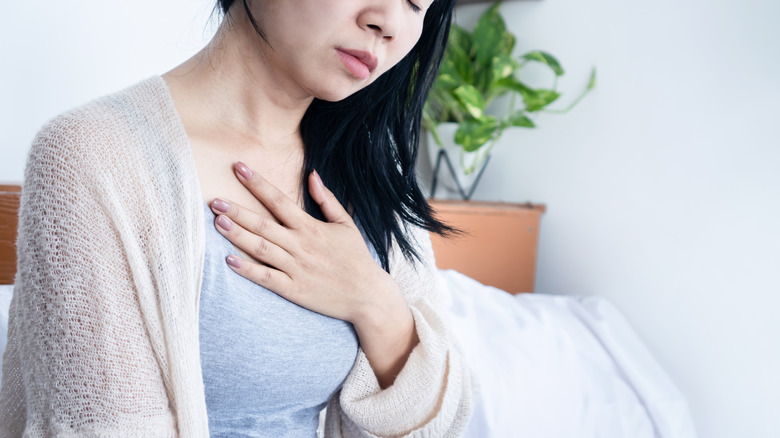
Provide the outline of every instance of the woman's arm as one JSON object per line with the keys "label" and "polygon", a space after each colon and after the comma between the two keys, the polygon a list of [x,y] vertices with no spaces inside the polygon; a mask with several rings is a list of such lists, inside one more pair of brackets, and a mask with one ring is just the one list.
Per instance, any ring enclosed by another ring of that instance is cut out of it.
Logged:
{"label": "woman's arm", "polygon": [[10,312],[9,343],[3,366],[3,383],[0,395],[0,436],[39,436],[89,434],[96,436],[138,435],[149,436],[173,436],[176,428],[158,360],[154,353],[144,320],[149,317],[141,312],[124,240],[122,218],[127,212],[119,211],[106,194],[110,187],[102,183],[100,173],[111,167],[111,158],[94,152],[102,149],[93,146],[104,141],[101,134],[91,130],[89,124],[79,124],[62,117],[44,128],[33,143],[28,159],[20,212],[18,247],[18,271]]}
{"label": "woman's arm", "polygon": [[[391,295],[388,303],[383,306],[376,306],[372,312],[367,312],[358,322],[353,324],[359,339],[360,347],[368,360],[381,388],[386,388],[392,385],[404,366],[410,354],[419,343],[413,315],[407,303],[400,292]],[[398,286],[393,282],[394,290]]]}
{"label": "woman's arm", "polygon": [[326,424],[326,437],[363,437],[367,436],[452,437],[460,436],[468,424],[476,397],[477,380],[466,362],[458,343],[451,336],[448,324],[443,314],[442,294],[439,289],[430,239],[427,231],[412,226],[410,233],[417,243],[422,259],[422,263],[411,263],[402,255],[399,247],[394,243],[391,252],[390,272],[405,296],[414,319],[419,341],[392,385],[384,390],[370,371],[371,367],[365,355],[361,352],[339,395],[329,402]]}

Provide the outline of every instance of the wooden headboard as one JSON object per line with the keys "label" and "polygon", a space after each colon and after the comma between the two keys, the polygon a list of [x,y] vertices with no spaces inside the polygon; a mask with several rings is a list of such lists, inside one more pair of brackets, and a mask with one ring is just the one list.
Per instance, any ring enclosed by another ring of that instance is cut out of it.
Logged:
{"label": "wooden headboard", "polygon": [[19,204],[21,193],[21,186],[17,185],[0,185],[0,285],[9,284],[13,284],[14,277],[16,269],[16,252],[15,245],[17,230]]}

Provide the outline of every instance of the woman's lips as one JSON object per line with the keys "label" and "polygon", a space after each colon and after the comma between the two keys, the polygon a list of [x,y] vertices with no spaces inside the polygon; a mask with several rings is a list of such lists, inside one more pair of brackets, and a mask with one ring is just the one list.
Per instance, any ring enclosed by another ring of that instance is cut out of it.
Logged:
{"label": "woman's lips", "polygon": [[378,65],[378,61],[376,57],[370,53],[365,51],[336,48],[342,62],[350,73],[356,78],[362,80],[368,78]]}

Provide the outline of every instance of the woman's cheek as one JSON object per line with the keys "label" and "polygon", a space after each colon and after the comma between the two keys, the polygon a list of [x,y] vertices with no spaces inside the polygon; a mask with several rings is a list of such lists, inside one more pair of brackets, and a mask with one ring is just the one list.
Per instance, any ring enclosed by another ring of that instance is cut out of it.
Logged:
{"label": "woman's cheek", "polygon": [[399,47],[403,47],[400,53],[397,54],[397,58],[393,64],[393,66],[399,62],[407,55],[408,55],[417,43],[418,42],[422,32],[422,28],[419,28],[416,33],[412,33],[403,37],[404,39],[403,44],[399,44]]}

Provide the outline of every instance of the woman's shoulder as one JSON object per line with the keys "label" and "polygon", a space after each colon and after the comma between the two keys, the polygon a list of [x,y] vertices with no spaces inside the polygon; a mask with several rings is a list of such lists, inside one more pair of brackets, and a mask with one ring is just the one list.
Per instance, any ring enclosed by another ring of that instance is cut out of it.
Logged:
{"label": "woman's shoulder", "polygon": [[105,148],[110,148],[112,153],[120,153],[123,145],[143,142],[146,137],[165,135],[175,127],[175,115],[163,78],[154,76],[117,92],[104,96],[60,114],[46,123],[37,134],[32,145],[34,154],[38,148],[51,152],[56,151],[63,154],[77,156],[108,152]]}
{"label": "woman's shoulder", "polygon": [[41,170],[47,168],[55,171],[84,169],[106,165],[127,169],[168,156],[171,148],[186,145],[187,140],[166,85],[161,76],[154,76],[114,93],[96,99],[88,103],[60,114],[44,125],[34,138],[28,156],[28,170],[32,167]]}

